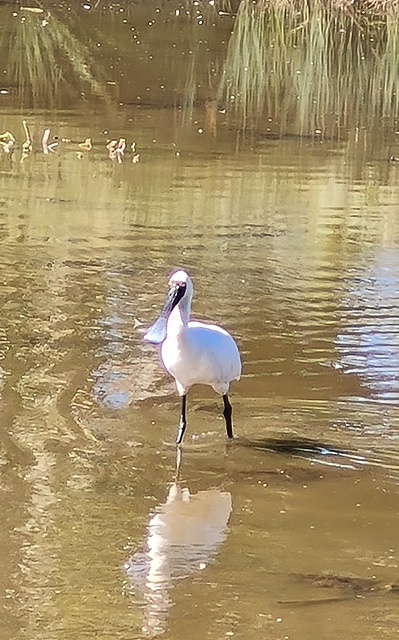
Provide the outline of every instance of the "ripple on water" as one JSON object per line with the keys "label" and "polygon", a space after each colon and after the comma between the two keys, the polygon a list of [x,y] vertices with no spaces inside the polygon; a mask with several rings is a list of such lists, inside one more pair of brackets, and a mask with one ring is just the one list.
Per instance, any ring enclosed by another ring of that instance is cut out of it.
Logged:
{"label": "ripple on water", "polygon": [[359,266],[347,281],[347,288],[341,311],[341,326],[336,338],[336,346],[342,364],[346,371],[357,375],[364,386],[370,390],[373,396],[381,402],[393,403],[399,401],[399,326],[398,322],[399,312],[399,251],[395,249],[381,249],[375,252],[373,263]]}

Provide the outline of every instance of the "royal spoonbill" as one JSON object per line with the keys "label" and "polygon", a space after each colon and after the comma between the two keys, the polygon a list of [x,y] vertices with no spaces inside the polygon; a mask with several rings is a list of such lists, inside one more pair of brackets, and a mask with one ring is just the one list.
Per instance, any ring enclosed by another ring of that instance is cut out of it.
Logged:
{"label": "royal spoonbill", "polygon": [[204,384],[210,386],[223,397],[224,407],[223,413],[225,420],[228,439],[233,439],[232,418],[232,409],[228,396],[231,381],[239,379],[241,372],[241,361],[238,348],[232,336],[222,327],[203,322],[190,320],[193,285],[191,279],[185,271],[179,270],[172,275],[169,281],[169,291],[160,316],[145,334],[144,340],[156,344],[161,344],[161,357],[164,367],[175,379],[177,391],[181,399],[181,412],[176,441],[179,446],[182,441],[187,424],[186,417],[186,405],[187,393],[193,384]]}

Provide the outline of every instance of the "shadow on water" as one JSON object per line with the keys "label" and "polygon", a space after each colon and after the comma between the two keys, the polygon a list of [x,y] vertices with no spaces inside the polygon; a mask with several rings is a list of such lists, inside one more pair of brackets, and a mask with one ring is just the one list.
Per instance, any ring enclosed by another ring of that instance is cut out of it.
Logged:
{"label": "shadow on water", "polygon": [[249,440],[239,439],[238,444],[249,449],[277,454],[284,456],[286,462],[290,458],[298,458],[328,466],[332,466],[344,469],[355,469],[368,463],[367,457],[358,452],[327,443],[305,438],[289,439],[263,438]]}
{"label": "shadow on water", "polygon": [[304,458],[312,459],[318,456],[346,456],[350,455],[349,451],[337,448],[329,444],[321,443],[307,439],[285,439],[266,438],[250,440],[239,439],[239,445],[261,451],[266,451]]}
{"label": "shadow on water", "polygon": [[376,442],[372,448],[362,447],[353,448],[341,447],[334,444],[306,438],[260,438],[252,439],[238,438],[233,445],[258,452],[276,454],[285,465],[289,465],[296,459],[311,462],[309,463],[350,471],[358,471],[362,469],[373,469],[380,470],[393,480],[399,480],[399,458],[394,447],[387,449],[379,448]]}

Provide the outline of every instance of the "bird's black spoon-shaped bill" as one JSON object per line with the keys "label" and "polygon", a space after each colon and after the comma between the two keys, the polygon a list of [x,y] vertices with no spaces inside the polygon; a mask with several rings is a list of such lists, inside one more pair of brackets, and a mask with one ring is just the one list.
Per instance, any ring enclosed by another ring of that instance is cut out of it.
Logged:
{"label": "bird's black spoon-shaped bill", "polygon": [[170,288],[160,315],[153,325],[149,329],[144,336],[144,340],[151,343],[158,344],[162,343],[165,340],[167,331],[167,322],[170,314],[175,307],[184,295],[186,290],[186,286],[183,282],[182,284],[172,284]]}

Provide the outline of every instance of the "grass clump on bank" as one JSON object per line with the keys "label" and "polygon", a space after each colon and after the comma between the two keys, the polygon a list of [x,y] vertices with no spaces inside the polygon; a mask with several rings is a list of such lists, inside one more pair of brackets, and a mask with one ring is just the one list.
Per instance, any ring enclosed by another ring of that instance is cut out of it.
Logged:
{"label": "grass clump on bank", "polygon": [[242,0],[238,6],[234,29],[229,44],[226,62],[219,89],[219,98],[226,104],[230,114],[238,117],[243,127],[267,118],[279,122],[281,129],[286,129],[287,121],[292,123],[297,131],[304,134],[350,124],[365,125],[364,118],[391,117],[397,115],[399,103],[399,4],[397,0],[381,2],[349,2],[340,0]]}

